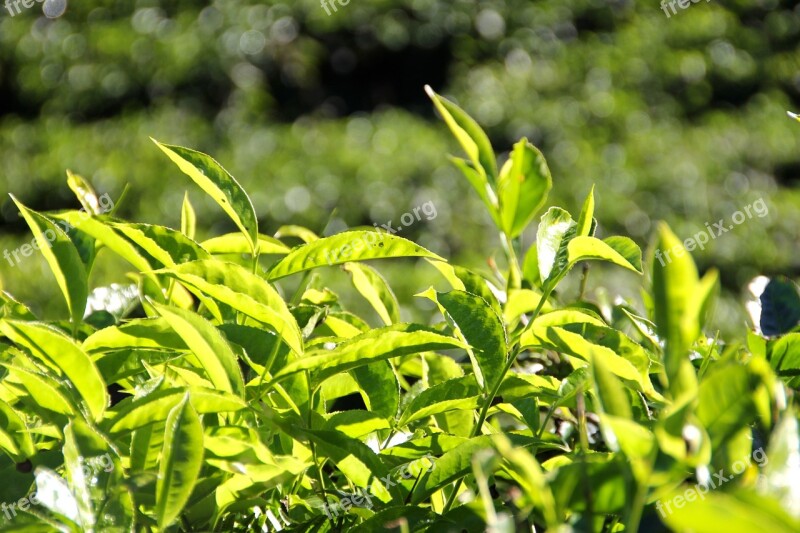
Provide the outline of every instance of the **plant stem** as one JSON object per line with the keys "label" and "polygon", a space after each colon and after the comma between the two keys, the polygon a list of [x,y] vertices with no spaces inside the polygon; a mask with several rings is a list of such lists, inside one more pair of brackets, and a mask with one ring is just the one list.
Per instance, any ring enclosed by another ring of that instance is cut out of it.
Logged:
{"label": "plant stem", "polygon": [[587,284],[589,272],[589,267],[590,268],[588,263],[584,262],[582,266],[582,275],[580,285],[580,289],[578,297],[578,300],[582,300],[584,296]]}
{"label": "plant stem", "polygon": [[509,264],[509,275],[508,284],[509,288],[521,288],[521,272],[514,248],[513,243],[507,234],[500,232],[500,239]]}

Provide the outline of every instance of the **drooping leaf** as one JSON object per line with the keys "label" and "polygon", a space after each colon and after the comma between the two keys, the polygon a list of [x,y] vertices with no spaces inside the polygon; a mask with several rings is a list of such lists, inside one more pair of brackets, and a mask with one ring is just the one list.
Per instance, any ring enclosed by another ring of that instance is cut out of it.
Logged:
{"label": "drooping leaf", "polygon": [[344,268],[351,276],[351,281],[360,294],[371,304],[385,325],[389,325],[400,322],[399,305],[395,296],[385,279],[372,267],[357,263],[345,263]]}
{"label": "drooping leaf", "polygon": [[[153,423],[166,420],[171,410],[180,403],[187,390],[183,388],[171,388],[152,392],[144,396],[125,400],[115,407],[116,413],[114,417],[106,421],[103,427],[109,433],[117,433],[139,429]],[[240,411],[248,405],[240,398],[231,394],[198,387],[190,388],[192,407],[200,414]]]}
{"label": "drooping leaf", "polygon": [[445,261],[441,257],[406,239],[378,231],[348,231],[316,240],[295,248],[272,268],[267,277],[272,281],[297,273],[324,266],[330,266],[347,262],[374,259],[404,257],[425,257]]}
{"label": "drooping leaf", "polygon": [[[140,271],[146,274],[156,265],[152,258],[146,252],[116,230],[113,226],[114,220],[106,216],[84,218],[81,213],[74,211],[68,211],[54,215],[55,220],[60,220],[62,224],[71,226],[95,239]],[[155,277],[149,274],[152,281],[156,282]]]}
{"label": "drooping leaf", "polygon": [[78,510],[81,524],[88,530],[132,530],[135,522],[132,495],[122,481],[123,475],[120,459],[112,448],[112,444],[93,428],[80,419],[70,420],[64,431],[65,441],[63,449],[66,478],[78,504]]}
{"label": "drooping leaf", "polygon": [[[232,233],[211,238],[201,243],[202,247],[211,254],[250,254],[252,251],[249,243],[246,237],[240,233]],[[259,252],[263,254],[271,254],[284,255],[289,253],[290,249],[289,247],[277,239],[263,234],[258,234]]]}
{"label": "drooping leaf", "polygon": [[569,263],[574,264],[579,261],[590,260],[600,260],[607,261],[638,273],[642,274],[641,251],[633,241],[625,237],[613,237],[603,240],[588,236],[577,236],[571,239],[567,246]]}
{"label": "drooping leaf", "polygon": [[331,349],[309,350],[304,358],[293,361],[283,368],[273,376],[276,381],[294,373],[309,370],[315,371],[315,378],[320,381],[334,374],[386,359],[421,352],[459,348],[464,349],[465,345],[457,339],[443,335],[436,331],[422,326],[405,324],[396,325],[375,329],[345,341]]}

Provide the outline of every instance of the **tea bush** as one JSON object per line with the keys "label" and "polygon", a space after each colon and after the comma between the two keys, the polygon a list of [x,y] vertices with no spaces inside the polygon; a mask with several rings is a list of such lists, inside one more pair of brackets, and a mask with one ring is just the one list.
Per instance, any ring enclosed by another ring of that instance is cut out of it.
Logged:
{"label": "tea bush", "polygon": [[[659,226],[647,256],[626,236],[597,237],[593,189],[576,216],[556,206],[540,215],[535,246],[522,250],[519,236],[544,209],[553,183],[544,155],[523,138],[500,167],[486,134],[462,109],[429,90],[438,111],[467,156],[451,159],[477,194],[498,234],[502,256],[487,273],[452,264],[430,249],[369,226],[322,238],[301,226],[282,226],[271,236],[262,232],[249,195],[221,165],[204,153],[155,141],[156,146],[222,209],[239,231],[195,241],[196,213],[187,198],[182,205],[180,230],[123,220],[103,210],[90,182],[72,173],[67,180],[84,209],[39,213],[15,200],[57,282],[70,318],[44,322],[6,292],[0,307],[0,430],[3,530],[14,531],[387,531],[656,531],[797,531],[800,526],[800,447],[793,401],[800,372],[800,295],[789,279],[763,280],[753,305],[757,327],[743,344],[730,344],[704,330],[719,286],[716,270],[700,277],[692,259],[666,224]],[[426,262],[447,288],[419,287],[417,297],[431,301],[443,319],[434,325],[404,322],[395,293],[380,272],[380,260]],[[590,263],[600,261],[642,276],[642,307],[623,299],[596,304],[583,294]],[[100,254],[116,256],[130,265],[129,283],[90,288],[89,275]],[[328,286],[337,264],[373,312],[356,316]],[[576,294],[562,284],[575,266],[582,279]],[[671,262],[653,261],[655,250],[673,250]]]}

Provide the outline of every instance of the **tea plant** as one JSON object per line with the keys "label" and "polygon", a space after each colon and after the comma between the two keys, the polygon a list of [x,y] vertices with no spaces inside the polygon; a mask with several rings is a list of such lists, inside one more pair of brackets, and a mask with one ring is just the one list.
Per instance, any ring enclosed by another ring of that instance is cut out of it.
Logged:
{"label": "tea plant", "polygon": [[[184,200],[180,230],[124,221],[100,210],[92,185],[74,174],[68,180],[85,210],[39,213],[15,201],[55,277],[69,309],[69,320],[45,322],[5,292],[0,307],[0,439],[4,530],[29,531],[352,531],[515,531],[528,530],[632,531],[664,529],[703,531],[797,531],[800,505],[798,427],[792,403],[800,372],[800,299],[792,281],[772,279],[757,302],[759,331],[748,334],[746,346],[706,336],[704,328],[719,282],[714,270],[700,277],[688,253],[674,253],[672,262],[645,261],[636,243],[625,237],[597,238],[593,190],[577,216],[552,206],[540,216],[535,245],[523,251],[520,236],[545,206],[553,181],[542,153],[522,138],[501,167],[482,128],[455,104],[429,91],[435,106],[468,157],[452,159],[478,194],[497,229],[504,259],[487,274],[459,266],[408,240],[370,228],[321,237],[305,227],[283,226],[271,236],[262,233],[250,199],[235,179],[208,155],[155,141],[156,146],[223,209],[240,231],[196,242],[194,208]],[[432,301],[441,318],[434,326],[402,322],[398,299],[372,259],[421,259],[439,272],[446,290],[422,287],[416,296]],[[578,298],[560,285],[575,265],[599,260],[645,276],[641,310],[625,300],[600,305],[584,299],[585,268]],[[99,253],[114,254],[131,265],[131,286],[89,288],[89,275]],[[326,284],[337,264],[376,316],[357,317]],[[663,224],[652,243],[653,250],[683,250],[680,240]],[[727,481],[708,490],[713,477]]]}

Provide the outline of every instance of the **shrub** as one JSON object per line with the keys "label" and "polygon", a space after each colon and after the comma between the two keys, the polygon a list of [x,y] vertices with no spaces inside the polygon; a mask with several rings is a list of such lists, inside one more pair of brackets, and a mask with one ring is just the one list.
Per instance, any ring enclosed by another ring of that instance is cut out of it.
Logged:
{"label": "shrub", "polygon": [[[17,203],[55,277],[69,310],[69,320],[42,322],[23,304],[3,292],[0,406],[3,485],[0,494],[7,529],[83,531],[215,530],[502,531],[571,528],[604,531],[653,529],[661,522],[677,530],[797,530],[798,428],[791,401],[800,367],[799,300],[796,288],[789,280],[772,280],[760,296],[760,332],[750,332],[746,347],[707,337],[703,330],[719,284],[714,270],[700,277],[688,253],[674,253],[671,262],[643,261],[640,249],[628,237],[597,238],[593,189],[577,217],[555,206],[541,214],[535,245],[522,254],[519,236],[544,207],[553,182],[543,155],[523,138],[500,168],[486,135],[464,111],[430,91],[433,102],[468,157],[452,159],[474,189],[497,228],[506,266],[487,275],[461,267],[410,241],[375,228],[357,229],[322,238],[302,227],[284,226],[271,237],[260,232],[252,203],[237,181],[207,154],[155,141],[157,146],[223,209],[240,231],[196,242],[194,210],[187,199],[182,206],[181,229],[122,221],[104,210],[90,183],[71,173],[68,178],[84,209],[43,214]],[[445,320],[433,325],[403,322],[396,296],[371,259],[423,260],[439,272],[447,290],[419,287]],[[642,310],[625,301],[599,305],[560,289],[573,266],[599,260],[647,277]],[[89,289],[89,272],[103,248],[131,264],[131,284]],[[362,318],[348,311],[324,280],[334,263],[347,273],[355,290],[375,312]],[[683,250],[679,239],[663,224],[653,240],[652,250]]]}

